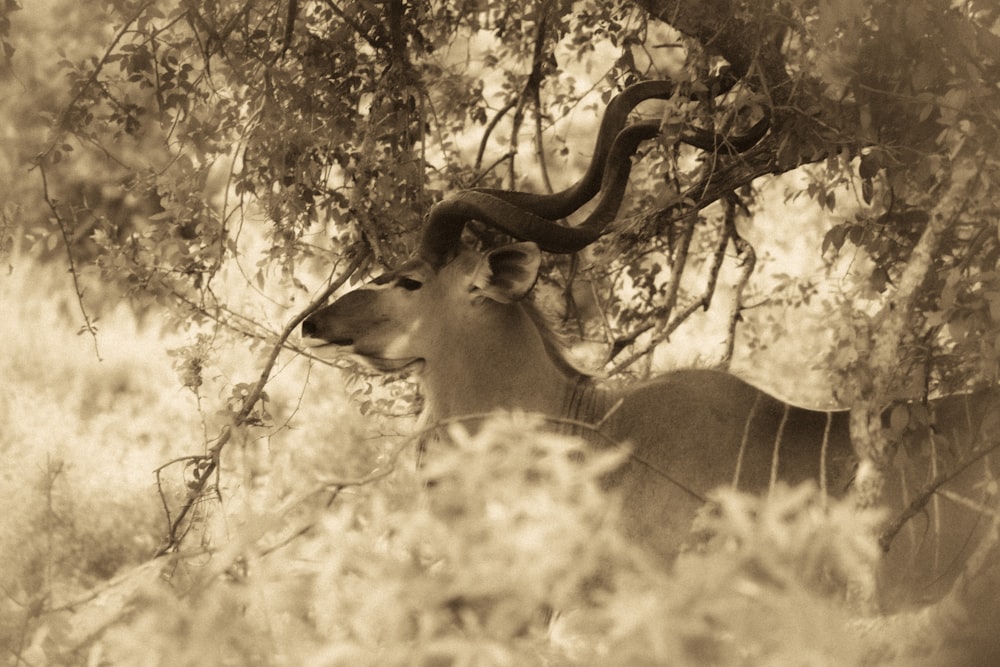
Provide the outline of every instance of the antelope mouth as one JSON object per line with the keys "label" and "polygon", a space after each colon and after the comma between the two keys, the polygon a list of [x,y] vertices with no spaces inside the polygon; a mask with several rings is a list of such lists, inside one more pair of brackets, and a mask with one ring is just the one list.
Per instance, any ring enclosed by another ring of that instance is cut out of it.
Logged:
{"label": "antelope mouth", "polygon": [[334,340],[332,341],[318,338],[304,337],[302,341],[303,345],[314,351],[318,350],[332,352],[337,356],[351,356],[366,366],[380,373],[399,373],[408,372],[419,373],[425,365],[425,359],[418,357],[392,358],[383,357],[376,353],[353,348],[355,342],[351,339]]}
{"label": "antelope mouth", "polygon": [[329,340],[321,338],[303,335],[300,341],[304,347],[314,350],[321,349],[336,349],[342,351],[354,344],[352,339],[333,340]]}
{"label": "antelope mouth", "polygon": [[364,353],[360,351],[355,351],[350,354],[359,359],[368,366],[382,373],[399,373],[408,372],[419,373],[423,368],[425,364],[425,359],[417,357],[411,358],[393,359],[381,357]]}

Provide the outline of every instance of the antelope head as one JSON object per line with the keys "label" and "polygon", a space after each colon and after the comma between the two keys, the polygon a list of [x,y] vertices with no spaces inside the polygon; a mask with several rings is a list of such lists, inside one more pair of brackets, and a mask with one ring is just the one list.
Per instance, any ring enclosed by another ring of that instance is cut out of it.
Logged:
{"label": "antelope head", "polygon": [[489,341],[496,338],[497,332],[509,330],[517,325],[516,313],[510,306],[526,296],[536,281],[540,260],[540,251],[535,243],[515,243],[482,254],[467,248],[460,248],[456,255],[441,267],[419,256],[412,258],[396,269],[345,295],[318,311],[303,323],[303,336],[319,340],[321,346],[335,346],[358,357],[379,371],[390,372],[406,369],[421,371],[427,363],[436,368],[447,364],[446,358],[473,344],[485,346],[484,354],[499,358],[499,351],[490,351]]}

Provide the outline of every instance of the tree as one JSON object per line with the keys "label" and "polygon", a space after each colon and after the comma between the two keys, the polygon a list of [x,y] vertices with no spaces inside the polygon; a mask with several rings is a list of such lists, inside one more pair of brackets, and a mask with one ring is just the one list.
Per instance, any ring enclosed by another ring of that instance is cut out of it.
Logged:
{"label": "tree", "polygon": [[[723,257],[733,247],[749,276],[753,252],[738,230],[762,204],[758,193],[772,178],[796,170],[809,180],[804,192],[836,221],[825,230],[823,253],[861,252],[852,281],[836,306],[853,316],[827,362],[852,390],[842,398],[855,408],[854,436],[864,460],[858,483],[864,504],[877,503],[881,476],[898,456],[896,438],[931,417],[917,410],[893,410],[891,429],[881,429],[882,413],[892,401],[996,382],[1000,352],[997,193],[1000,128],[1000,9],[984,1],[642,0],[630,3],[513,2],[500,5],[454,2],[178,2],[108,0],[87,25],[104,26],[54,66],[70,87],[43,85],[24,104],[45,107],[46,136],[40,139],[39,117],[19,113],[18,160],[32,171],[5,208],[22,201],[21,230],[49,249],[64,249],[77,284],[86,328],[96,303],[84,297],[88,265],[136,300],[154,297],[180,320],[214,321],[248,330],[228,313],[214,288],[220,268],[235,259],[243,226],[260,228],[266,240],[253,280],[260,285],[276,279],[301,292],[303,276],[322,267],[351,268],[335,284],[399,262],[413,247],[423,216],[434,201],[460,188],[481,185],[541,190],[558,187],[555,165],[571,165],[582,149],[563,136],[564,118],[602,105],[615,90],[640,79],[670,78],[677,89],[661,110],[662,123],[657,145],[646,147],[627,213],[586,259],[553,257],[546,266],[546,282],[563,294],[568,328],[605,343],[607,366],[618,373],[651,354],[689,315],[712,302]],[[264,418],[255,407],[267,380],[267,369],[255,386],[237,387],[236,422]],[[9,72],[19,71],[9,36],[18,34],[16,4],[8,0],[0,27]],[[593,282],[603,312],[597,317],[571,288],[586,278]],[[589,82],[570,73],[582,62],[598,68]],[[287,337],[250,329],[278,349]],[[849,308],[854,301],[878,304],[877,314]],[[46,212],[23,202],[40,195]],[[699,268],[710,277],[690,287]],[[33,74],[41,85],[52,71]],[[738,326],[740,303],[729,320]]]}
{"label": "tree", "polygon": [[848,372],[866,409],[859,409],[855,438],[882,470],[893,456],[889,443],[878,437],[882,409],[888,401],[911,388],[899,385],[916,375],[926,389],[958,389],[971,379],[996,381],[996,319],[988,304],[996,300],[994,226],[988,217],[997,197],[991,186],[997,137],[996,116],[988,109],[996,92],[998,37],[994,28],[996,10],[977,2],[954,7],[929,1],[903,7],[888,3],[780,3],[772,8],[748,3],[743,13],[726,3],[711,7],[683,2],[645,5],[651,13],[674,18],[673,24],[728,61],[771,113],[771,132],[757,152],[739,166],[755,173],[780,173],[803,164],[825,163],[823,170],[814,171],[810,193],[832,211],[837,208],[828,186],[841,178],[859,186],[865,206],[853,219],[830,228],[823,245],[839,250],[848,241],[866,251],[873,261],[868,283],[883,297],[884,314],[868,324],[873,345],[870,358],[861,357]]}

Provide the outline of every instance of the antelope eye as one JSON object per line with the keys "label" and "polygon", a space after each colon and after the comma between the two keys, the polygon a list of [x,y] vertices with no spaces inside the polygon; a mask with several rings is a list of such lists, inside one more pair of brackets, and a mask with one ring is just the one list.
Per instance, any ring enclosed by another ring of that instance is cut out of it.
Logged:
{"label": "antelope eye", "polygon": [[396,285],[408,291],[414,291],[420,289],[422,286],[422,282],[412,278],[405,277],[401,277],[396,281]]}

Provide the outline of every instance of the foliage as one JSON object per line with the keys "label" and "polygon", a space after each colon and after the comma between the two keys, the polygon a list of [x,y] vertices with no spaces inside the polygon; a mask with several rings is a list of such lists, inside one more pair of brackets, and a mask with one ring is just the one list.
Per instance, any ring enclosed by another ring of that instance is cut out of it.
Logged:
{"label": "foliage", "polygon": [[[814,363],[841,376],[847,401],[869,400],[877,412],[892,399],[996,382],[1000,356],[997,203],[999,10],[989,1],[640,0],[638,4],[555,1],[488,3],[394,0],[381,4],[341,1],[33,0],[30,12],[7,0],[0,9],[0,112],[7,151],[0,158],[0,258],[31,257],[69,270],[82,329],[100,350],[101,328],[124,296],[150,319],[163,315],[186,334],[174,358],[186,402],[181,416],[145,392],[164,379],[135,381],[131,361],[110,374],[74,366],[50,376],[21,365],[47,351],[14,347],[5,367],[22,392],[4,406],[54,405],[68,420],[37,449],[52,460],[33,459],[30,428],[8,430],[3,455],[32,474],[9,474],[4,481],[25,504],[3,530],[5,553],[26,534],[25,548],[3,584],[23,626],[3,625],[4,637],[32,635],[43,657],[74,647],[56,620],[46,600],[60,586],[80,590],[140,557],[154,535],[168,534],[167,552],[201,532],[215,564],[200,573],[189,559],[173,556],[194,596],[150,584],[137,599],[138,613],[81,650],[198,663],[211,643],[220,661],[333,662],[367,656],[379,646],[388,662],[410,655],[517,662],[576,655],[545,641],[542,608],[570,608],[563,626],[586,651],[616,661],[779,661],[808,644],[820,661],[843,662],[866,650],[854,633],[838,631],[847,615],[810,568],[815,548],[852,573],[867,556],[862,537],[824,540],[848,523],[837,506],[818,513],[812,491],[795,491],[761,506],[733,497],[716,529],[722,546],[673,578],[652,571],[615,533],[590,469],[565,462],[566,440],[524,435],[509,425],[458,439],[458,449],[429,468],[443,481],[424,506],[417,479],[349,486],[327,517],[314,497],[290,507],[313,531],[272,550],[279,527],[245,528],[292,490],[271,478],[279,458],[289,488],[320,484],[331,463],[315,452],[298,466],[266,448],[304,409],[273,375],[292,329],[323,278],[333,287],[399,263],[411,250],[431,203],[459,189],[484,185],[543,191],[566,187],[580,173],[597,117],[614,91],[638,79],[670,78],[677,92],[659,108],[661,136],[641,150],[624,216],[600,243],[579,258],[547,258],[542,284],[558,297],[566,329],[600,343],[610,372],[645,374],[653,353],[693,314],[720,302],[726,267],[736,270],[724,361],[739,338],[753,352],[784,334],[788,311],[821,301],[838,335]],[[81,461],[83,446],[111,439],[112,426],[153,411],[161,420],[133,437],[171,444],[156,452],[171,528],[158,532],[141,503],[104,504],[84,489],[104,478]],[[791,278],[753,283],[767,257],[749,239],[818,232],[802,219],[762,225],[776,178],[795,170],[788,199],[809,199],[826,213],[819,231],[830,274],[850,263],[850,276],[831,292]],[[316,439],[338,443],[341,475],[362,476],[371,449],[355,424]],[[413,399],[411,388],[381,390],[354,375],[357,396],[368,413],[392,412]],[[795,641],[778,647],[760,639],[768,627],[789,627]],[[220,371],[223,349],[248,347],[241,363]],[[753,316],[751,298],[772,308],[751,325],[736,327]],[[50,393],[62,376],[82,378],[61,396]],[[551,527],[565,547],[533,542]],[[153,631],[154,642],[136,646],[138,629]],[[748,604],[747,625],[726,625]],[[210,496],[223,502],[217,514],[202,510]],[[119,525],[135,527],[135,535],[114,537]],[[539,464],[552,485],[534,484]]]}
{"label": "foliage", "polygon": [[[954,388],[972,375],[979,380],[995,381],[996,353],[981,341],[995,341],[997,320],[989,305],[997,295],[995,272],[997,255],[995,218],[988,211],[995,210],[998,127],[993,107],[1000,64],[995,60],[1000,37],[995,30],[995,9],[973,1],[952,7],[936,2],[918,2],[905,8],[886,2],[866,6],[832,2],[820,16],[811,46],[825,98],[849,103],[855,125],[857,178],[866,207],[852,218],[831,228],[823,245],[839,249],[848,241],[866,251],[873,263],[866,289],[884,293],[898,280],[913,248],[932,215],[947,216],[946,230],[923,280],[915,305],[921,314],[912,345],[900,361],[935,385]],[[964,181],[970,172],[975,175],[953,209],[936,210],[950,183]],[[843,44],[860,44],[855,53],[846,54]],[[832,54],[824,47],[839,43]]]}
{"label": "foliage", "polygon": [[[224,423],[215,402],[254,357],[221,332],[202,348],[205,360],[198,394],[180,387],[172,358],[163,351],[182,340],[153,324],[142,325],[123,304],[98,322],[102,361],[95,357],[91,338],[78,335],[70,325],[76,306],[61,273],[14,255],[13,268],[0,283],[0,307],[3,311],[0,410],[5,425],[0,437],[1,485],[6,511],[0,525],[0,556],[3,560],[0,641],[4,664],[14,663],[42,645],[62,651],[69,648],[67,636],[80,617],[90,618],[106,595],[120,600],[122,581],[128,582],[163,541],[167,528],[164,509],[175,513],[186,497],[187,481],[179,464],[193,452],[205,451],[207,437]],[[235,440],[221,461],[219,496],[240,496],[241,489],[256,488],[271,474],[290,486],[300,483],[304,473],[352,475],[368,468],[376,445],[342,424],[341,415],[350,411],[333,378],[314,377],[309,386],[334,404],[300,404],[308,367],[285,368],[270,382],[270,426]],[[233,516],[213,510],[212,495],[200,498],[186,529],[192,544],[227,544],[225,524]],[[322,443],[332,431],[356,444],[332,457],[328,448],[299,448],[299,438]]]}
{"label": "foliage", "polygon": [[[728,31],[709,45],[699,38],[717,19],[687,14],[689,2],[642,3],[655,15],[672,16],[677,33],[630,6],[538,2],[472,8],[448,2],[412,3],[397,0],[376,13],[364,3],[269,3],[106,2],[88,25],[112,28],[84,33],[59,62],[40,62],[30,76],[44,93],[17,96],[8,113],[18,119],[17,164],[31,161],[44,180],[48,212],[25,203],[22,224],[35,243],[53,250],[66,241],[77,264],[100,266],[102,278],[138,298],[173,296],[167,303],[198,320],[218,304],[213,279],[237,249],[234,241],[251,218],[264,218],[267,240],[251,278],[262,285],[270,267],[280,267],[281,279],[298,285],[318,260],[360,254],[368,262],[395,264],[411,250],[424,212],[441,195],[472,184],[549,188],[583,148],[568,141],[565,119],[582,105],[598,109],[614,87],[642,78],[666,76],[678,82],[677,94],[663,107],[661,140],[635,178],[637,218],[617,230],[575,279],[592,278],[608,317],[577,324],[612,347],[610,357],[639,342],[633,361],[650,351],[714,293],[680,279],[700,271],[712,253],[740,239],[733,222],[748,217],[754,179],[814,163],[806,194],[840,220],[827,230],[823,248],[834,252],[857,246],[869,260],[846,299],[889,297],[941,190],[955,171],[974,170],[978,177],[960,210],[943,212],[952,217],[916,304],[925,317],[903,362],[936,386],[959,387],[972,373],[990,381],[995,366],[996,243],[990,233],[997,134],[995,9],[982,3],[924,0],[904,8],[888,1],[733,3]],[[762,121],[769,132],[751,148],[726,146]],[[746,38],[760,40],[758,70],[743,61]],[[552,262],[549,280],[564,288],[563,262]],[[35,180],[10,201],[24,201],[40,184]],[[730,91],[710,101],[705,88],[714,84]],[[530,157],[518,152],[528,137],[535,146]],[[24,113],[44,99],[46,115]],[[694,141],[717,132],[714,147]],[[605,92],[600,101],[586,95],[589,87]],[[717,78],[724,57],[732,67]]]}
{"label": "foliage", "polygon": [[[581,456],[581,441],[536,432],[521,417],[490,424],[474,437],[453,426],[454,443],[417,476],[400,466],[390,476],[355,481],[317,476],[310,491],[287,498],[277,519],[259,515],[239,492],[227,505],[230,541],[207,564],[196,555],[173,558],[169,587],[146,568],[108,619],[101,604],[63,624],[59,612],[45,616],[46,640],[36,639],[28,657],[66,663],[97,657],[115,664],[425,664],[433,662],[487,664],[591,664],[595,659],[612,664],[743,664],[747,661],[780,662],[805,656],[818,665],[854,663],[873,645],[852,632],[834,594],[859,563],[873,556],[874,544],[847,504],[823,511],[815,487],[779,488],[768,503],[731,493],[722,497],[724,510],[706,524],[718,537],[703,553],[687,555],[671,576],[618,533],[616,500],[599,489],[597,476],[614,464],[619,455]],[[354,483],[329,508],[322,490]],[[98,618],[111,623],[95,637],[89,634]],[[381,461],[385,471],[393,469],[396,453]]]}
{"label": "foliage", "polygon": [[[647,353],[713,294],[680,281],[738,235],[729,219],[747,217],[753,179],[814,162],[806,194],[843,221],[828,230],[823,248],[839,252],[849,242],[873,260],[848,300],[870,293],[888,295],[952,169],[975,169],[979,178],[964,210],[956,212],[921,293],[919,309],[928,315],[906,365],[920,368],[931,385],[959,386],[974,368],[996,367],[995,334],[990,304],[998,301],[992,274],[997,245],[989,232],[996,135],[994,9],[972,1],[953,7],[939,0],[925,0],[904,9],[891,2],[735,3],[730,24],[760,42],[761,68],[744,72],[741,47],[724,40],[699,44],[699,18],[686,18],[686,2],[646,3],[651,12],[673,17],[678,34],[632,7],[530,3],[472,9],[459,4],[390,2],[383,16],[362,5],[321,2],[277,4],[104,3],[88,25],[111,25],[111,31],[86,32],[61,61],[38,64],[32,78],[47,92],[48,137],[39,136],[38,115],[23,112],[44,96],[18,96],[12,106],[24,137],[17,142],[19,162],[31,161],[44,179],[50,229],[29,222],[34,205],[23,223],[34,241],[53,249],[66,240],[78,264],[99,264],[103,278],[135,296],[174,295],[176,308],[216,306],[213,277],[232,256],[248,215],[266,218],[267,244],[253,277],[260,284],[274,265],[284,280],[301,281],[322,250],[392,264],[408,253],[428,205],[443,194],[467,185],[552,186],[553,168],[585,149],[567,142],[564,119],[581,105],[601,106],[583,95],[590,84],[604,91],[640,78],[667,76],[679,83],[675,97],[664,108],[660,145],[637,176],[636,209],[644,213],[587,267],[612,318],[579,324],[617,350],[641,340]],[[710,132],[736,138],[763,118],[770,132],[757,145],[737,151],[690,146],[692,134]],[[704,92],[723,60],[730,63],[728,93],[709,103]],[[575,61],[586,65],[594,84],[577,79]],[[736,209],[728,214],[711,203],[729,198]],[[675,41],[668,58],[656,52],[667,38]],[[530,137],[534,162],[519,147]]]}
{"label": "foliage", "polygon": [[153,364],[141,341],[136,341],[134,319],[123,309],[108,315],[107,329],[121,336],[103,364],[95,359],[89,341],[67,332],[65,313],[73,301],[46,296],[50,291],[58,295],[61,279],[42,269],[25,270],[21,261],[0,283],[0,306],[5,314],[0,326],[3,349],[0,372],[5,381],[0,389],[0,417],[5,425],[0,436],[0,491],[4,498],[5,515],[0,523],[0,556],[4,562],[0,583],[4,593],[0,601],[0,642],[7,665],[27,646],[41,616],[67,598],[77,596],[147,558],[161,536],[157,499],[151,492],[149,471],[178,441],[197,440],[199,430],[193,405],[158,387],[169,387],[170,366]]}

